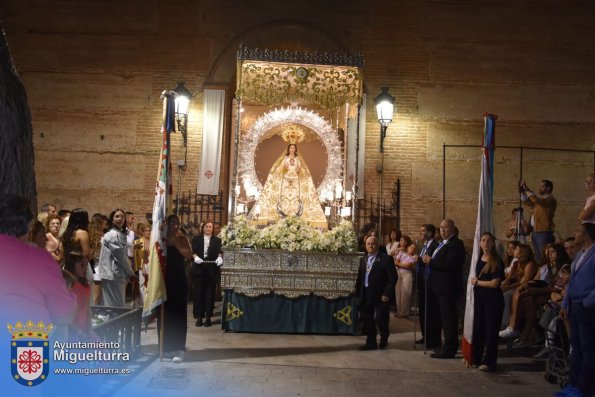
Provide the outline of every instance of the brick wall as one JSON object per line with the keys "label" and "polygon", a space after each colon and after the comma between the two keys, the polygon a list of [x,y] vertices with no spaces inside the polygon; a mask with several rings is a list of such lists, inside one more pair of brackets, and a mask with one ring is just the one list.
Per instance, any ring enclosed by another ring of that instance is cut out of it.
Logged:
{"label": "brick wall", "polygon": [[[423,221],[438,223],[442,215],[442,145],[477,145],[481,143],[482,115],[486,110],[498,114],[497,145],[595,150],[595,27],[595,3],[579,1],[528,0],[428,1],[306,1],[287,4],[271,0],[260,0],[257,7],[249,1],[83,0],[74,2],[5,0],[0,8],[13,58],[26,86],[33,120],[39,202],[53,201],[60,207],[86,207],[91,213],[121,206],[142,214],[151,210],[160,141],[161,90],[174,88],[181,79],[195,95],[190,108],[187,169],[182,176],[182,190],[195,190],[201,150],[202,92],[205,86],[229,86],[228,101],[233,94],[236,49],[240,42],[256,47],[360,53],[365,56],[365,89],[371,99],[386,85],[397,99],[397,112],[386,137],[384,196],[388,202],[395,178],[402,180],[402,229],[412,234]],[[543,178],[553,179],[560,208],[556,219],[561,236],[571,234],[585,195],[581,180],[593,169],[593,154],[525,150],[523,174],[532,188]],[[469,148],[448,148],[446,160],[446,214],[459,224],[463,238],[473,234],[479,173],[479,149]],[[519,149],[498,149],[496,155],[495,217],[498,237],[517,201],[516,184],[520,176]],[[372,100],[368,102],[366,130],[365,193],[378,195],[379,133]],[[229,144],[234,126],[228,112],[221,183],[223,191],[228,180]],[[172,136],[174,161],[184,157],[180,134]],[[174,187],[179,180],[174,166]]]}

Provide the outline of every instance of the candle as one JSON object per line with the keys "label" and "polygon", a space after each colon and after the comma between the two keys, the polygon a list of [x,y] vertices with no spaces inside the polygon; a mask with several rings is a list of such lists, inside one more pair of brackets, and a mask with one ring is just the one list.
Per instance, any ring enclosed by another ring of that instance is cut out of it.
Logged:
{"label": "candle", "polygon": [[331,208],[330,206],[326,206],[324,210],[325,217],[326,216],[330,216],[331,214]]}
{"label": "candle", "polygon": [[343,188],[342,187],[341,182],[337,182],[335,188],[335,198],[337,199],[341,199],[342,195]]}
{"label": "candle", "polygon": [[244,203],[241,203],[237,204],[237,214],[241,214],[244,213],[245,209],[245,205]]}
{"label": "candle", "polygon": [[350,191],[346,191],[345,196],[347,201],[351,201],[352,197],[352,192]]}

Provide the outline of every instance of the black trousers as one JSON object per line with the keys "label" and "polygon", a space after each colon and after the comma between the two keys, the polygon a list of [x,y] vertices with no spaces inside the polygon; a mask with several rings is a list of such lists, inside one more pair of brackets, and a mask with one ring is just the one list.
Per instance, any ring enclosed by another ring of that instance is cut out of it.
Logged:
{"label": "black trousers", "polygon": [[215,286],[214,273],[204,274],[200,277],[193,277],[192,282],[193,313],[194,318],[199,319],[199,318],[212,317],[214,305],[214,290]]}
{"label": "black trousers", "polygon": [[[419,320],[421,331],[427,346],[436,347],[441,346],[441,326],[439,306],[437,296],[431,289],[427,287],[425,278],[420,272],[420,276],[417,280],[418,292]],[[427,318],[426,315],[426,295],[428,300],[427,305]]]}
{"label": "black trousers", "polygon": [[440,313],[440,318],[444,335],[444,345],[443,343],[442,351],[447,354],[456,354],[458,347],[458,316],[457,307],[458,293],[439,293],[437,297]]}
{"label": "black trousers", "polygon": [[478,291],[478,289],[491,290],[487,288],[475,287],[474,312],[472,348],[472,363],[479,365],[484,364],[493,368],[497,365],[498,341],[498,334],[501,324],[504,306],[504,299],[501,291],[496,290],[492,291]]}
{"label": "black trousers", "polygon": [[381,340],[384,339],[388,339],[389,333],[389,316],[390,312],[389,307],[389,303],[382,303],[371,301],[366,297],[364,292],[364,297],[361,305],[361,313],[364,324],[364,331],[366,335],[366,344],[370,346],[377,346],[377,334],[380,333]]}

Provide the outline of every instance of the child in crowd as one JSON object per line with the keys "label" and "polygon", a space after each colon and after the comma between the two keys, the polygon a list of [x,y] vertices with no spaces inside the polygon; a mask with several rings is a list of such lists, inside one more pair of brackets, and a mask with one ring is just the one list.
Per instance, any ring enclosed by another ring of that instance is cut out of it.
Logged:
{"label": "child in crowd", "polygon": [[550,295],[550,298],[544,306],[544,312],[538,324],[546,331],[545,345],[540,352],[535,355],[534,358],[542,358],[548,355],[548,340],[553,340],[555,331],[556,323],[555,319],[559,314],[562,302],[566,292],[566,288],[570,279],[570,272],[571,270],[569,265],[565,265],[560,269]]}
{"label": "child in crowd", "polygon": [[78,305],[73,322],[69,330],[69,339],[73,341],[95,341],[99,338],[93,333],[92,329],[90,303],[91,289],[89,282],[86,276],[87,273],[88,261],[81,251],[71,251],[66,254],[65,261],[65,270],[68,275],[66,279],[71,291],[76,295]]}

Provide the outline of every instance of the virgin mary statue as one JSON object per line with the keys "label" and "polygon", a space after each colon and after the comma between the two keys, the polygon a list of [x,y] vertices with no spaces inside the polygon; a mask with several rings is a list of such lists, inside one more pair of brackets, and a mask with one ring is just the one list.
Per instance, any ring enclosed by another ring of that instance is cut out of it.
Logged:
{"label": "virgin mary statue", "polygon": [[326,230],[328,226],[311,174],[304,160],[298,153],[297,144],[290,143],[271,168],[257,204],[253,208],[251,214],[255,216],[255,208],[259,209],[258,222],[274,222],[282,218],[289,216],[301,217],[308,221],[312,226]]}

